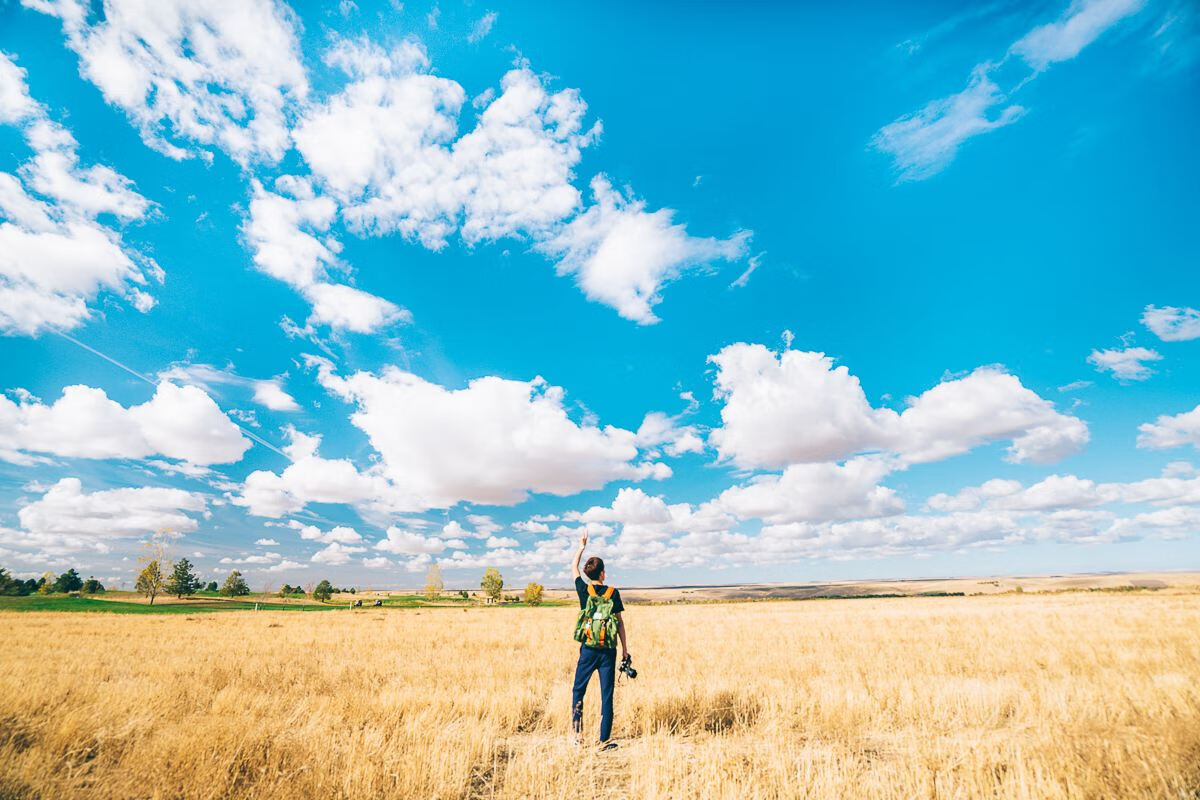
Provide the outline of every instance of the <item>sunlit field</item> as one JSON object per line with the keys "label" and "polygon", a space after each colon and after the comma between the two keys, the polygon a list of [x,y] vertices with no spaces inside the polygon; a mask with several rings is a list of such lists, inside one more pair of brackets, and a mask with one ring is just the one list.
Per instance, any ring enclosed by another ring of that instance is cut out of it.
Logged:
{"label": "sunlit field", "polygon": [[[315,614],[270,611],[185,615],[2,613],[5,646],[0,653],[0,797],[197,798],[724,797],[907,798],[1195,798],[1200,790],[1200,595],[1130,592],[630,607],[627,617],[639,678],[617,684],[616,751],[601,753],[569,741],[569,684],[575,656],[570,608],[372,609]],[[589,741],[599,725],[595,682],[584,717]]]}

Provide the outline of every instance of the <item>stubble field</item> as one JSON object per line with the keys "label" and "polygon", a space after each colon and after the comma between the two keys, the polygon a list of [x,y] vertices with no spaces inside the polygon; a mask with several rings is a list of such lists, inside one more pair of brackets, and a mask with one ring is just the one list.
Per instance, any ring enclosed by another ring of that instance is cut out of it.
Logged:
{"label": "stubble field", "polygon": [[[196,615],[0,614],[6,645],[0,653],[0,797],[179,798],[683,798],[688,797],[935,798],[1195,798],[1200,785],[1200,594],[1134,592],[629,607],[627,617],[639,678],[617,685],[616,751],[604,753],[568,741],[573,611],[567,608],[376,610],[314,614],[251,611]],[[584,717],[590,739],[599,725],[594,682]]]}

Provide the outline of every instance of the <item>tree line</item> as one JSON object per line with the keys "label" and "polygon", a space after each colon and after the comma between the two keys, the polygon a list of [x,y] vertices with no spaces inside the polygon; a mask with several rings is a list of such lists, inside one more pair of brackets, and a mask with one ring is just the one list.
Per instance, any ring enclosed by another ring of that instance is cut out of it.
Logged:
{"label": "tree line", "polygon": [[[506,599],[512,601],[519,599],[514,595],[503,598],[504,578],[497,568],[488,568],[483,575],[480,585],[485,596],[496,602]],[[445,589],[440,565],[435,563],[427,570],[424,593],[428,600],[437,600]],[[528,605],[540,605],[543,600],[544,586],[535,582],[530,582],[525,588],[522,598]],[[465,600],[470,595],[465,591],[459,591],[459,595]]]}
{"label": "tree line", "polygon": [[151,605],[159,594],[175,595],[178,599],[196,594],[201,591],[218,593],[223,596],[234,597],[250,595],[250,589],[241,572],[233,569],[220,587],[215,580],[206,584],[197,576],[191,563],[187,558],[182,558],[172,564],[170,576],[166,574],[163,568],[164,560],[160,557],[149,559],[145,564],[135,583],[135,590],[148,598]]}
{"label": "tree line", "polygon": [[34,594],[68,593],[77,592],[85,594],[95,594],[104,592],[105,588],[99,580],[92,576],[82,579],[74,568],[69,569],[59,575],[47,572],[37,579],[20,579],[15,577],[5,568],[0,567],[0,596],[26,596]]}
{"label": "tree line", "polygon": [[[135,591],[148,598],[151,606],[159,595],[173,595],[180,599],[202,592],[232,597],[246,596],[252,593],[240,570],[232,570],[221,585],[214,581],[205,582],[195,573],[193,565],[186,557],[172,563],[165,561],[161,549],[151,557],[143,560],[143,566],[135,582]],[[60,593],[100,594],[106,591],[104,585],[94,577],[82,578],[73,567],[58,575],[47,571],[38,579],[19,579],[0,566],[0,595],[7,596]],[[356,594],[356,588],[337,588],[326,579],[307,587],[284,585],[278,590],[278,597],[309,596],[320,602],[326,602],[336,593]],[[504,580],[498,569],[487,568],[480,584],[485,595],[498,603],[503,597]],[[427,571],[424,592],[427,599],[436,600],[445,592],[441,566],[434,564]],[[525,588],[522,599],[529,605],[540,605],[543,599],[544,586],[531,581]],[[465,599],[469,594],[465,591],[458,592]],[[508,596],[507,600],[516,600],[517,596]]]}

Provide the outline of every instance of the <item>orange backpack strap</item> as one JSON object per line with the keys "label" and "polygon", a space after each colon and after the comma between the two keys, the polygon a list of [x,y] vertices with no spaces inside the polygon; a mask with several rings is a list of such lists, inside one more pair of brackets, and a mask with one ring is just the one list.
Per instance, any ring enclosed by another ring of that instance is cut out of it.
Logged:
{"label": "orange backpack strap", "polygon": [[587,586],[587,592],[590,597],[597,597],[597,594],[592,584],[588,583]]}
{"label": "orange backpack strap", "polygon": [[615,590],[613,586],[608,586],[603,596],[607,600],[611,598]]}

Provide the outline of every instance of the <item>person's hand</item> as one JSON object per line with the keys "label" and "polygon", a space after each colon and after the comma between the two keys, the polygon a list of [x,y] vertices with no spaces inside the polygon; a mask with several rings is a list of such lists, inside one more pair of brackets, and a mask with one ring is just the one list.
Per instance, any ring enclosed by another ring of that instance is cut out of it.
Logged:
{"label": "person's hand", "polygon": [[588,540],[588,535],[585,529],[580,538],[580,543],[581,547],[586,547]]}
{"label": "person's hand", "polygon": [[622,661],[628,659],[632,662],[632,657],[630,651],[627,649],[622,649]]}

